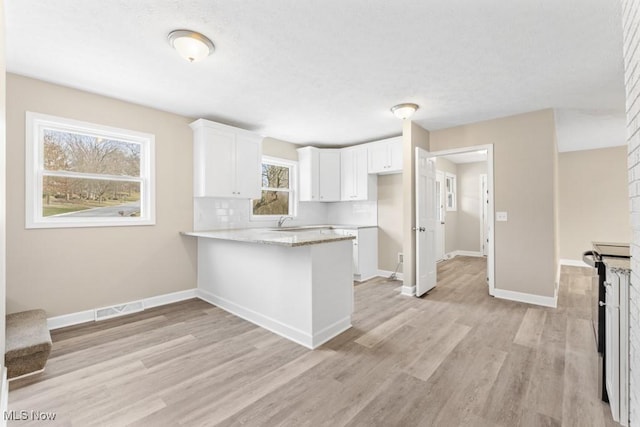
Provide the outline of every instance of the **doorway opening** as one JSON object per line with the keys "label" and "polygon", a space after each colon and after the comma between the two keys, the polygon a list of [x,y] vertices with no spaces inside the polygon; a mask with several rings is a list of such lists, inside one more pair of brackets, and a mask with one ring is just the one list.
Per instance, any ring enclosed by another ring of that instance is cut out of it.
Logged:
{"label": "doorway opening", "polygon": [[416,296],[420,296],[437,284],[436,262],[461,256],[486,257],[488,294],[493,295],[494,285],[494,232],[493,145],[484,145],[429,153],[419,148],[416,155]]}

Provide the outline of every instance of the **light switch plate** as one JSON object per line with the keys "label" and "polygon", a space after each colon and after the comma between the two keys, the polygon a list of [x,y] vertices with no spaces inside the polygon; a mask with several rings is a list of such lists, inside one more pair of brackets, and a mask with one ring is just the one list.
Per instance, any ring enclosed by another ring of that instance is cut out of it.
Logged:
{"label": "light switch plate", "polygon": [[506,222],[508,220],[508,216],[507,212],[496,212],[496,221]]}

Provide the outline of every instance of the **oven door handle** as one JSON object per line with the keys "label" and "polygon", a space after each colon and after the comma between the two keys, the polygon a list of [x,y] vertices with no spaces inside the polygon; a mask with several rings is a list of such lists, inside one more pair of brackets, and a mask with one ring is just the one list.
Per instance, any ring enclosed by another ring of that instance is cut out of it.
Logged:
{"label": "oven door handle", "polygon": [[582,258],[585,263],[593,268],[596,268],[597,256],[594,252],[595,251],[586,251],[585,253],[584,251]]}

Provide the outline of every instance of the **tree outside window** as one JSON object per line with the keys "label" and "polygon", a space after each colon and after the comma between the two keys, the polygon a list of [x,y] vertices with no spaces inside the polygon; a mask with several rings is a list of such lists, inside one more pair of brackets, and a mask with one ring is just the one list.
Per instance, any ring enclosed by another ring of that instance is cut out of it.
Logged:
{"label": "tree outside window", "polygon": [[27,228],[126,225],[144,225],[153,223],[153,187],[152,176],[153,135],[145,134],[33,113],[27,113],[28,128],[27,147],[29,160],[27,171]]}
{"label": "tree outside window", "polygon": [[293,188],[293,183],[295,179],[295,172],[294,163],[281,160],[264,157],[262,163],[262,190],[260,199],[252,200],[252,213],[254,217],[266,218],[272,216],[293,216],[295,212],[295,204]]}

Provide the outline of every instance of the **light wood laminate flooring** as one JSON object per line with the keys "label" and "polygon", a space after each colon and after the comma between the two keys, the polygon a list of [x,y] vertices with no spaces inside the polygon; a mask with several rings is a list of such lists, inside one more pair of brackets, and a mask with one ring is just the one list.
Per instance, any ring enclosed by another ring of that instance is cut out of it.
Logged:
{"label": "light wood laminate flooring", "polygon": [[[597,356],[590,318],[591,269],[563,266],[557,310],[492,298],[487,293],[485,259],[458,257],[438,265],[439,285],[423,298],[404,297],[397,292],[401,282],[378,278],[356,285],[353,328],[313,352],[199,300],[190,300],[99,323],[81,325],[52,331],[53,351],[44,373],[10,383],[9,411],[55,411],[56,420],[45,425],[85,426],[96,425],[175,426],[459,426],[614,426],[608,406],[597,398]],[[43,425],[43,421],[18,421],[8,425]]]}

